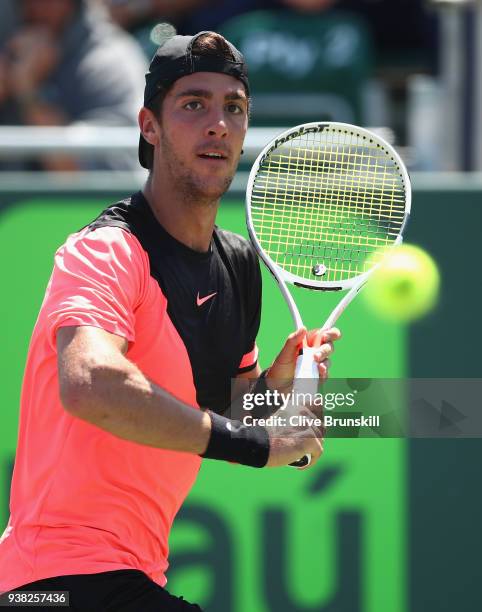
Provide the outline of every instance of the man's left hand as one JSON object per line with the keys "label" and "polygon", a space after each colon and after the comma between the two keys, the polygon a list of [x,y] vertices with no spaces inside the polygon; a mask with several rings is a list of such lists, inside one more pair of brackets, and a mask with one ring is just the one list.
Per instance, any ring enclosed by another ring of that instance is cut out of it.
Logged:
{"label": "man's left hand", "polygon": [[318,369],[321,381],[326,380],[330,363],[329,358],[334,350],[334,342],[341,338],[341,332],[336,328],[324,330],[317,329],[308,331],[303,328],[289,335],[284,346],[267,373],[266,379],[272,381],[275,387],[291,385],[294,377],[296,362],[300,349],[304,344],[311,347],[317,347],[320,349],[314,353],[314,358],[318,365]]}

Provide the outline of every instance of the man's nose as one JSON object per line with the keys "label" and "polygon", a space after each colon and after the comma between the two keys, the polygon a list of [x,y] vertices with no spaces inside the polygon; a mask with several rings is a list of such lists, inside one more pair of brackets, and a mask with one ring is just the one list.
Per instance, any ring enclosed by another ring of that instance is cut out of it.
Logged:
{"label": "man's nose", "polygon": [[225,117],[224,112],[217,111],[212,113],[206,126],[206,134],[210,136],[215,136],[219,138],[224,138],[228,135],[228,130],[227,123]]}

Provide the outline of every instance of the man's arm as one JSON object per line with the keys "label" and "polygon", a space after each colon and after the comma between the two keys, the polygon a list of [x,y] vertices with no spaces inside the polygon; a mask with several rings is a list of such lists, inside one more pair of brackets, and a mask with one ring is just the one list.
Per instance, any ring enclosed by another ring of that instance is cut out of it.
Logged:
{"label": "man's arm", "polygon": [[95,425],[121,438],[154,447],[197,454],[254,465],[250,458],[264,455],[264,437],[268,444],[267,462],[262,464],[271,467],[284,466],[309,453],[313,456],[313,464],[323,452],[321,441],[311,426],[285,428],[280,432],[275,430],[257,435],[255,428],[239,428],[239,423],[233,422],[233,427],[228,427],[227,419],[195,409],[177,399],[169,393],[146,378],[136,366],[125,357],[128,342],[123,338],[91,326],[65,326],[57,330],[57,342],[60,397],[64,408],[72,415]]}
{"label": "man's arm", "polygon": [[58,364],[60,395],[64,408],[72,415],[89,422],[121,438],[154,447],[198,454],[205,452],[210,437],[211,421],[208,414],[190,407],[147,379],[137,367],[125,357],[128,342],[123,338],[91,326],[61,327],[57,333]]}

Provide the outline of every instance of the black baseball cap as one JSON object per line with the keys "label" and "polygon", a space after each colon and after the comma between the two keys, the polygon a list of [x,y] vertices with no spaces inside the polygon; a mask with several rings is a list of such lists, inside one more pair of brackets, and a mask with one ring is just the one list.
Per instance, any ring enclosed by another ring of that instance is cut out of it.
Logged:
{"label": "black baseball cap", "polygon": [[[226,41],[232,53],[234,59],[230,60],[218,54],[209,54],[199,55],[192,52],[193,43],[201,36],[215,32],[203,31],[193,36],[172,35],[158,48],[150,64],[146,77],[146,84],[144,92],[144,106],[148,106],[161,89],[168,87],[181,77],[198,72],[213,72],[227,74],[240,80],[244,85],[249,97],[249,86],[246,63],[240,51],[228,41]],[[142,166],[147,169],[151,168],[154,147],[145,140],[141,133],[139,144],[139,161]]]}

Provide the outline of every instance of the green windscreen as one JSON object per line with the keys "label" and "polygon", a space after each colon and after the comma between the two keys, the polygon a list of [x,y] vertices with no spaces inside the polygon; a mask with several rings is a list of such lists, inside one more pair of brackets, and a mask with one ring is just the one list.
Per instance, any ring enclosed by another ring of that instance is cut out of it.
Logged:
{"label": "green windscreen", "polygon": [[[406,612],[406,441],[395,439],[332,439],[326,440],[324,457],[315,468],[302,473],[291,468],[258,470],[212,461],[204,461],[198,480],[174,524],[171,540],[171,556],[167,582],[170,590],[200,604],[210,612]],[[0,251],[4,263],[2,275],[3,298],[0,302],[3,324],[1,361],[2,379],[2,408],[0,415],[0,531],[6,523],[10,477],[16,444],[18,413],[22,376],[29,340],[52,267],[54,252],[68,234],[84,226],[107,204],[114,201],[112,195],[97,199],[87,196],[20,199],[0,214]],[[406,332],[402,327],[377,320],[360,300],[356,300],[338,322],[343,334],[335,353],[331,373],[332,377],[402,377],[406,371]],[[261,366],[266,367],[276,355],[292,328],[291,316],[272,277],[263,269],[263,312],[259,340]],[[322,323],[340,296],[293,289],[306,326],[313,327]],[[218,219],[219,225],[246,235],[242,201],[224,201]]]}

